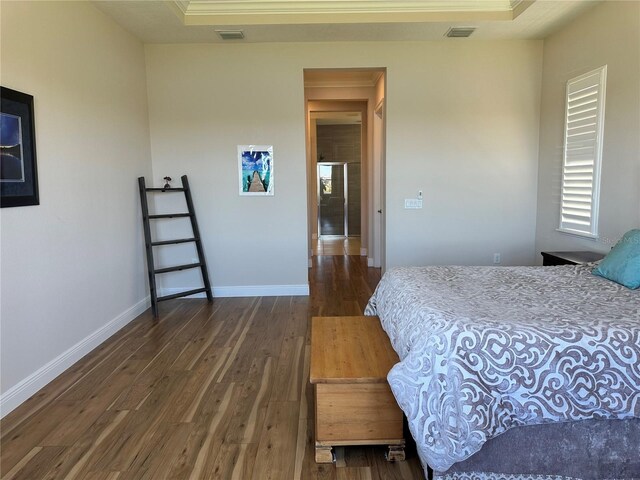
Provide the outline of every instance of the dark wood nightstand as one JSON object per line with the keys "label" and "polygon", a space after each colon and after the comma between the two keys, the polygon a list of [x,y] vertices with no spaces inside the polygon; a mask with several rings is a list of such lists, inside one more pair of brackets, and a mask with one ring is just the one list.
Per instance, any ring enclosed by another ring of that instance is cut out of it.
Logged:
{"label": "dark wood nightstand", "polygon": [[605,255],[600,253],[588,251],[567,251],[563,252],[541,252],[543,259],[543,266],[568,265],[577,265],[601,260]]}

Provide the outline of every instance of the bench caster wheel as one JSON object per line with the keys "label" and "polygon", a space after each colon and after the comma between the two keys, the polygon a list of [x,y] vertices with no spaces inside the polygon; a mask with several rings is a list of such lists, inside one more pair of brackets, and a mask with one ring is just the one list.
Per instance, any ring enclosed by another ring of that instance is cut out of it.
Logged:
{"label": "bench caster wheel", "polygon": [[327,446],[320,446],[316,445],[315,450],[315,459],[316,463],[336,463],[336,457],[335,453],[332,448],[333,447]]}
{"label": "bench caster wheel", "polygon": [[390,462],[401,461],[405,461],[405,453],[404,446],[398,445],[390,445],[387,452],[385,452],[385,456],[386,460]]}

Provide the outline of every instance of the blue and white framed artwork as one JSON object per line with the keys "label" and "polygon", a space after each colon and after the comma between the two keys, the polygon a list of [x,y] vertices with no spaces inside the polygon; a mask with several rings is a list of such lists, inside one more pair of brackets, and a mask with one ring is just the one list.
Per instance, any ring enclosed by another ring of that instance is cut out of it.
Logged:
{"label": "blue and white framed artwork", "polygon": [[239,187],[239,194],[251,196],[274,196],[273,145],[238,145]]}

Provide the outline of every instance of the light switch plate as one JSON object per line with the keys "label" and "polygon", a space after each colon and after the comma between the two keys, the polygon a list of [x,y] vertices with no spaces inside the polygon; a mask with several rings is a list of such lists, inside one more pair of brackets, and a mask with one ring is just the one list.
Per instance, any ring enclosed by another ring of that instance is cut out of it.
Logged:
{"label": "light switch plate", "polygon": [[422,199],[418,199],[412,198],[414,199],[405,199],[405,204],[404,208],[407,209],[419,209],[423,208],[423,201]]}

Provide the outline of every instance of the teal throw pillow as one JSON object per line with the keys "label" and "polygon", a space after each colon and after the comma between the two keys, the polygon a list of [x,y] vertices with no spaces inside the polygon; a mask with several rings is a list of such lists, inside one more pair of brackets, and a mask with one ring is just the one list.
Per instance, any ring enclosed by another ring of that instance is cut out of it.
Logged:
{"label": "teal throw pillow", "polygon": [[636,289],[640,287],[640,229],[634,229],[626,233],[622,238],[591,273],[603,277],[632,289]]}

